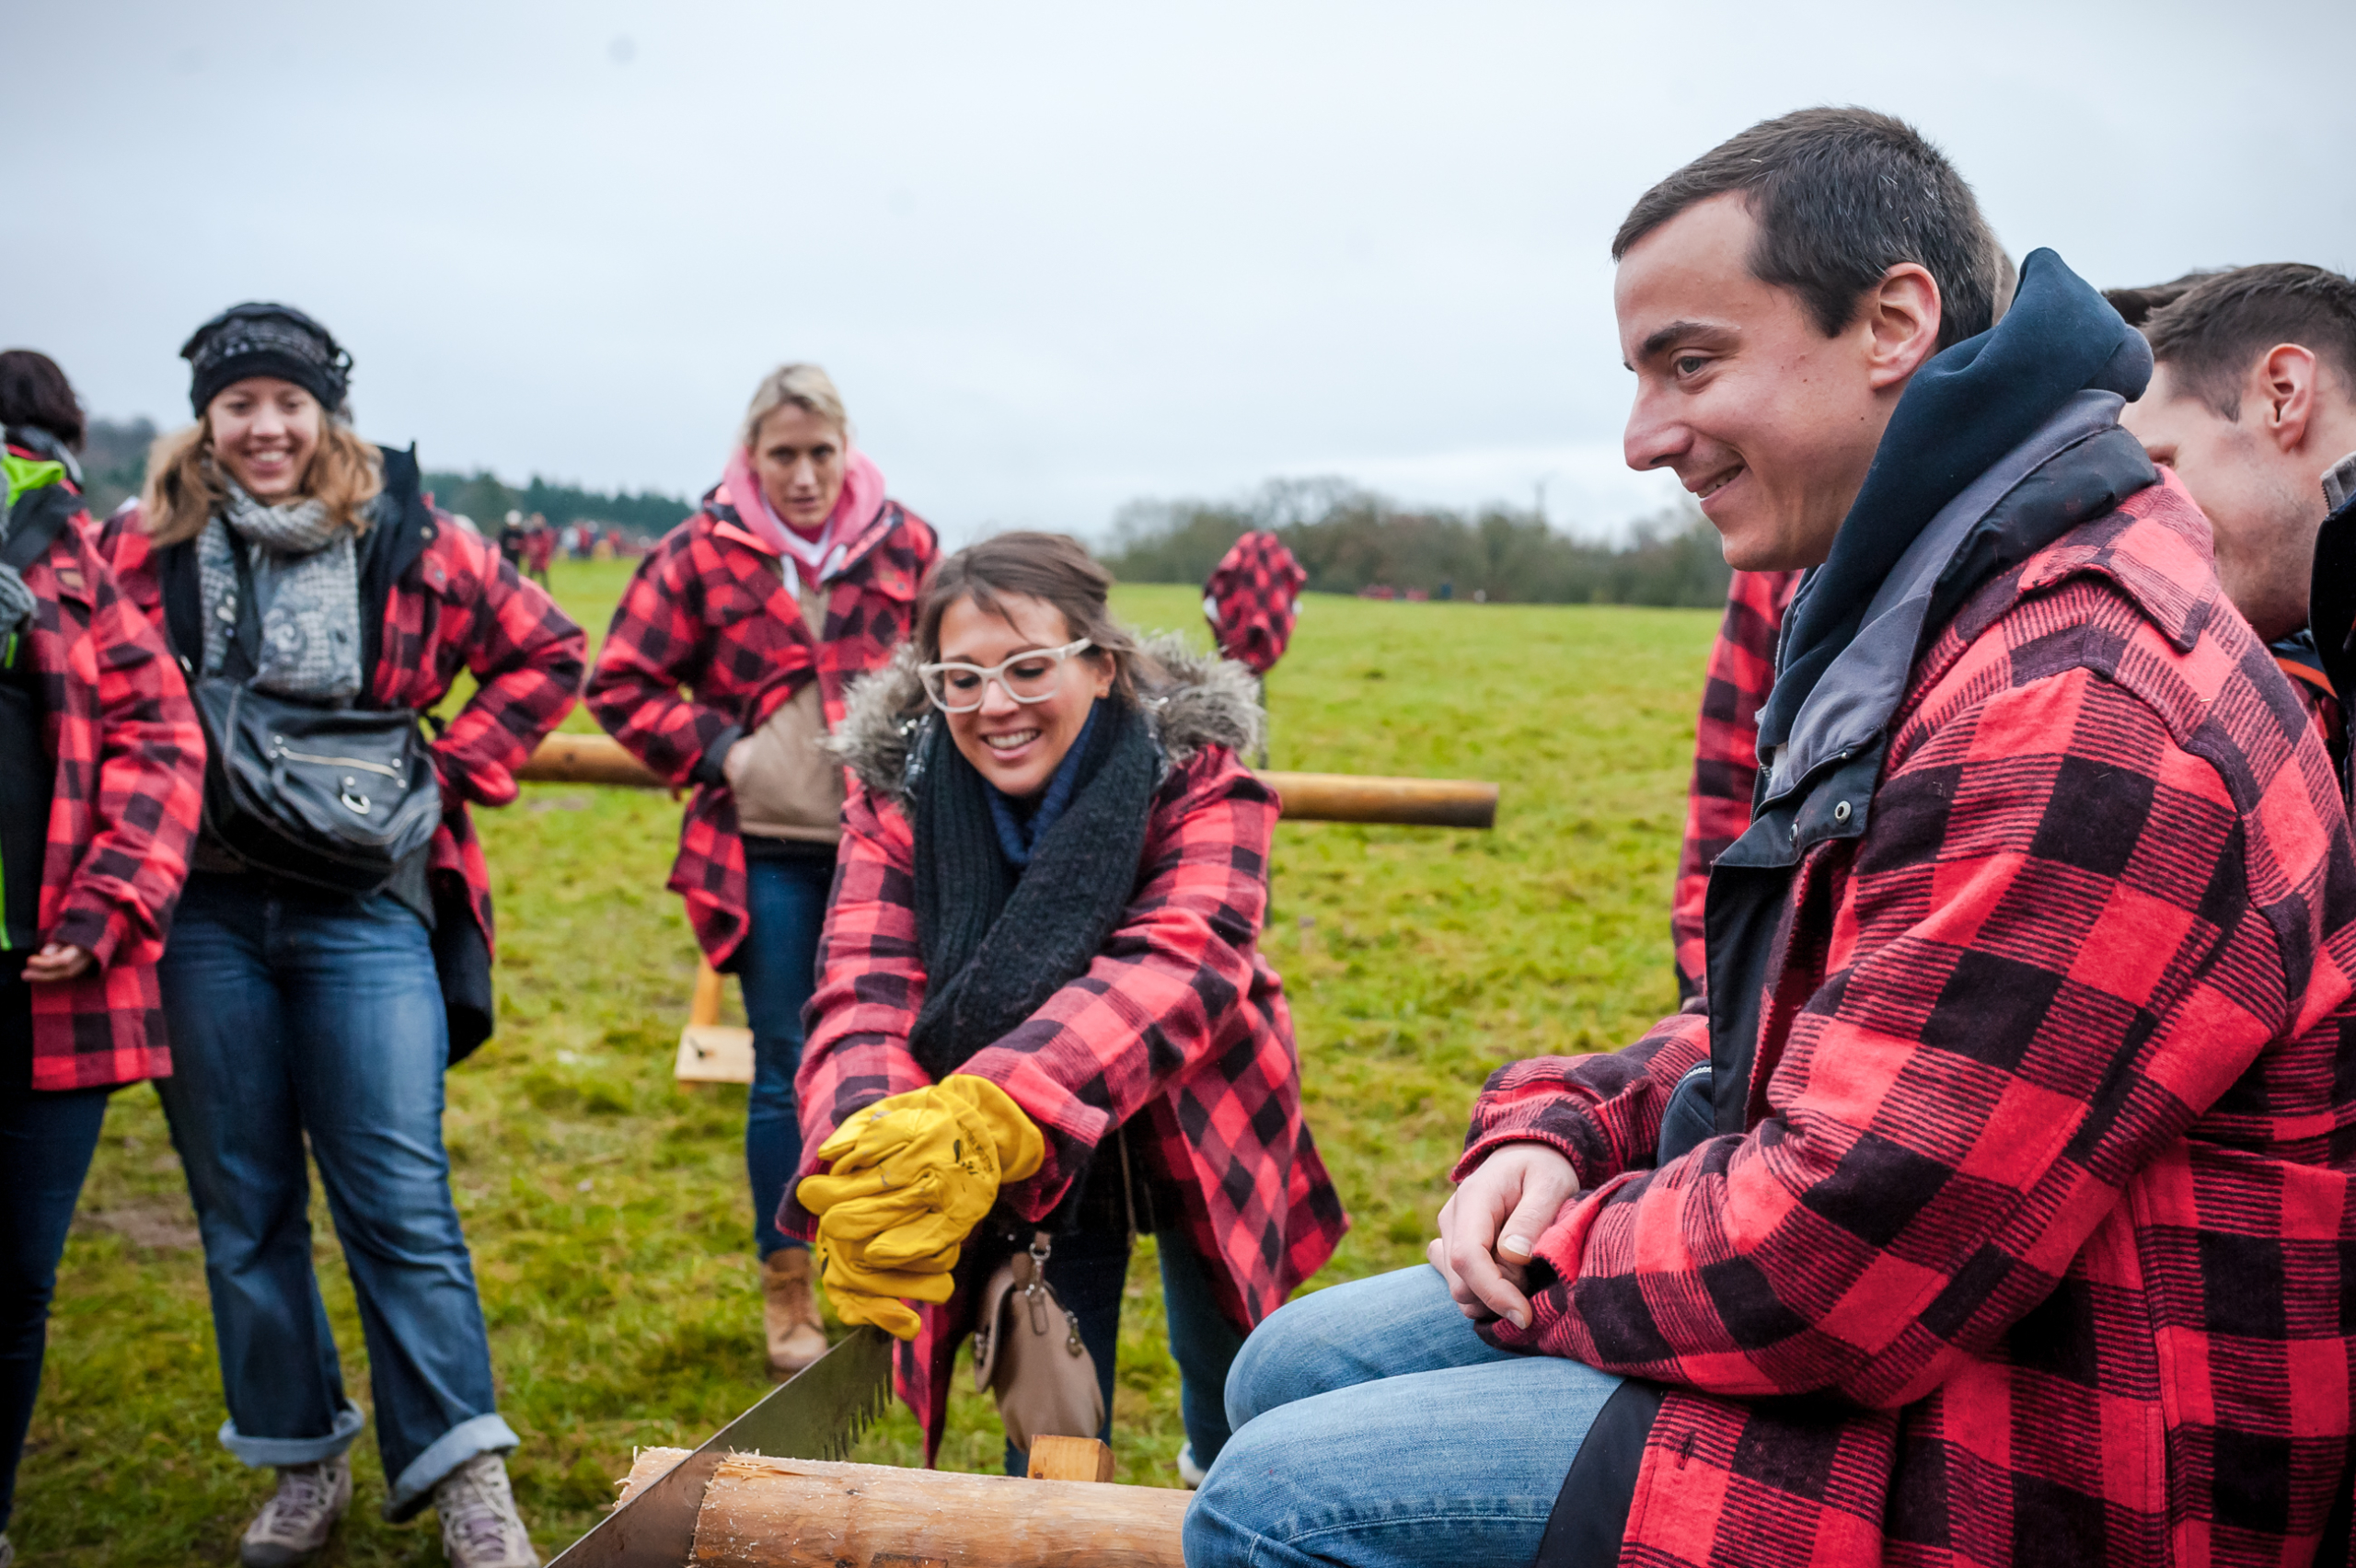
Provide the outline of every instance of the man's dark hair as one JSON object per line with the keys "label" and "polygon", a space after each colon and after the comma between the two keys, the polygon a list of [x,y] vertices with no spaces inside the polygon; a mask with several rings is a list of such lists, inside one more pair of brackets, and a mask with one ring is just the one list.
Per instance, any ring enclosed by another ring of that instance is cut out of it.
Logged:
{"label": "man's dark hair", "polygon": [[2128,326],[2142,329],[2154,312],[2178,300],[2192,287],[2205,279],[2218,275],[2221,269],[2203,269],[2191,271],[2166,282],[2142,286],[2113,288],[2102,291],[2105,298],[2119,314]]}
{"label": "man's dark hair", "polygon": [[37,428],[54,437],[70,451],[81,451],[87,432],[85,414],[63,370],[46,355],[29,350],[0,351],[0,423],[9,426]]}
{"label": "man's dark hair", "polygon": [[2192,393],[2224,421],[2239,420],[2242,383],[2257,355],[2287,342],[2307,348],[2337,375],[2345,395],[2356,398],[2356,281],[2321,267],[2296,263],[2274,263],[2246,267],[2199,277],[2173,301],[2155,309],[2142,326],[2156,362],[2168,367],[2177,391]]}
{"label": "man's dark hair", "polygon": [[1615,262],[1644,236],[1703,201],[1741,191],[1760,231],[1750,266],[1759,281],[1795,291],[1827,337],[1849,326],[1860,297],[1899,263],[1920,263],[1936,282],[1941,300],[1940,350],[1990,329],[2000,311],[2005,259],[1969,187],[1936,147],[1900,120],[1862,109],[1825,107],[1801,110],[1755,124],[1660,181],[1636,202],[1614,236],[1611,252]]}

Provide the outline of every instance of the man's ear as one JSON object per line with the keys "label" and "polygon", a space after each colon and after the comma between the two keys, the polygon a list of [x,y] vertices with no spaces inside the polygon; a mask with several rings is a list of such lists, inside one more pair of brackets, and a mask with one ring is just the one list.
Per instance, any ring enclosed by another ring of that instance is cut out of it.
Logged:
{"label": "man's ear", "polygon": [[2299,344],[2284,343],[2269,350],[2257,363],[2246,398],[2256,398],[2260,431],[2283,452],[2295,452],[2304,444],[2315,415],[2318,363],[2313,352]]}
{"label": "man's ear", "polygon": [[1892,266],[1878,283],[1867,290],[1858,304],[1859,321],[1869,332],[1866,366],[1870,385],[1877,391],[1901,385],[1935,352],[1942,319],[1942,304],[1936,282],[1923,265],[1909,262]]}

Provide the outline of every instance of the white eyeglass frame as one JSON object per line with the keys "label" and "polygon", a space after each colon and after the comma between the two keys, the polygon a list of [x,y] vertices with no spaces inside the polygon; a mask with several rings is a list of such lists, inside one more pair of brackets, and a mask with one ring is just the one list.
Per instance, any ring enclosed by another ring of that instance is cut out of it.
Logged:
{"label": "white eyeglass frame", "polygon": [[[1073,657],[1094,647],[1091,639],[1082,638],[1057,648],[1025,650],[987,669],[961,660],[919,664],[918,671],[928,699],[946,713],[962,714],[977,710],[987,699],[987,686],[994,680],[1011,700],[1027,705],[1044,702],[1057,694],[1051,689],[1028,698],[1016,691],[1005,673],[1012,663],[1044,656],[1053,658],[1059,667]],[[934,693],[932,676],[952,671],[970,673],[982,679],[975,702],[962,707],[953,707]]]}

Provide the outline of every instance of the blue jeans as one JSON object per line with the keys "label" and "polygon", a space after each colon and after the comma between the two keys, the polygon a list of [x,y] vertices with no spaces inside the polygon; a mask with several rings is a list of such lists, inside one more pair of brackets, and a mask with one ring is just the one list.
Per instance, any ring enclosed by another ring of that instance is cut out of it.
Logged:
{"label": "blue jeans", "polygon": [[1226,1401],[1235,1435],[1199,1491],[1184,1522],[1184,1557],[1191,1568],[1294,1568],[1343,1563],[1350,1568],[1528,1567],[1588,1430],[1621,1379],[1574,1361],[1500,1352],[1483,1342],[1454,1305],[1438,1271],[1420,1266],[1319,1291],[1278,1309],[1247,1340],[1229,1378]]}
{"label": "blue jeans", "polygon": [[747,1101],[745,1157],[754,1210],[754,1228],[758,1254],[764,1260],[782,1248],[805,1245],[784,1236],[776,1224],[778,1212],[803,1150],[794,1083],[805,1038],[803,1012],[814,989],[818,946],[830,896],[835,860],[816,856],[748,860],[748,928],[738,951],[737,967],[747,1020],[754,1035],[755,1074]]}
{"label": "blue jeans", "polygon": [[[1181,1368],[1181,1415],[1196,1463],[1208,1466],[1226,1445],[1230,1433],[1221,1393],[1243,1337],[1218,1309],[1205,1264],[1184,1234],[1171,1229],[1158,1237],[1170,1350]],[[1080,1337],[1093,1362],[1107,1414],[1099,1438],[1111,1440],[1120,1310],[1131,1246],[1126,1231],[1080,1232],[1055,1239],[1045,1273],[1058,1299],[1078,1318]],[[1027,1453],[1008,1442],[1003,1455],[1007,1473],[1017,1477],[1027,1473]],[[977,1273],[985,1280],[1010,1250],[1000,1242],[982,1261]]]}
{"label": "blue jeans", "polygon": [[476,1454],[514,1448],[519,1440],[497,1412],[485,1327],[468,1250],[451,1195],[442,1127],[447,1029],[425,926],[387,894],[358,899],[277,892],[256,878],[197,873],[190,878],[159,971],[176,1072],[157,1085],[199,1219],[229,1418],[219,1430],[222,1444],[250,1466],[309,1464],[344,1451],[357,1438],[363,1416],[345,1396],[336,1349],[313,1272],[305,1140],[316,1160],[360,1307],[391,1518],[407,1517],[428,1504],[433,1484]]}
{"label": "blue jeans", "polygon": [[11,1515],[16,1473],[39,1390],[49,1306],[74,1210],[102,1127],[110,1089],[42,1093],[29,1090],[29,1020],[25,985],[15,976],[21,954],[0,953],[10,972],[0,983],[0,1529],[5,1529]]}

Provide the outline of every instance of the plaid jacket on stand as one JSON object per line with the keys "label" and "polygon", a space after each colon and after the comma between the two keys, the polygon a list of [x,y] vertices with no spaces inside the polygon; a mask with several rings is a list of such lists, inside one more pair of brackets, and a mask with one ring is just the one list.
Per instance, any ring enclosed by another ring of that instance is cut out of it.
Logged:
{"label": "plaid jacket on stand", "polygon": [[1750,825],[1756,773],[1757,713],[1773,682],[1775,655],[1783,617],[1803,575],[1800,571],[1733,572],[1724,620],[1711,654],[1699,716],[1685,831],[1673,892],[1672,933],[1680,999],[1696,996],[1704,986],[1703,911],[1710,866]]}
{"label": "plaid jacket on stand", "polygon": [[[1063,988],[1021,1028],[957,1069],[999,1083],[1045,1133],[1047,1154],[1041,1172],[1000,1194],[1028,1220],[1044,1216],[1084,1170],[1101,1143],[1126,1123],[1144,1177],[1181,1201],[1184,1229],[1203,1260],[1223,1312],[1241,1330],[1255,1325],[1330,1257],[1348,1222],[1302,1118],[1299,1058],[1280,981],[1256,947],[1266,906],[1265,866],[1278,801],[1224,748],[1207,747],[1172,773],[1154,799],[1136,896],[1088,973]],[[805,1146],[801,1177],[821,1169],[814,1151],[837,1124],[865,1104],[930,1082],[907,1045],[927,988],[916,935],[913,834],[898,807],[853,784],[797,1090]],[[929,1462],[944,1427],[949,1367],[974,1310],[970,1288],[944,1306],[920,1306],[925,1330],[899,1356],[900,1391],[926,1427]],[[805,1238],[813,1227],[790,1192],[780,1223]]]}
{"label": "plaid jacket on stand", "polygon": [[1251,532],[1239,538],[1213,570],[1205,592],[1215,613],[1211,628],[1220,651],[1264,677],[1284,655],[1295,623],[1299,594],[1307,574],[1292,554],[1273,533]]}
{"label": "plaid jacket on stand", "polygon": [[[939,552],[933,529],[896,502],[888,501],[825,585],[825,638],[814,638],[768,548],[741,525],[714,490],[699,513],[667,534],[640,564],[618,607],[583,696],[600,725],[658,776],[685,787],[715,744],[756,729],[815,674],[829,729],[841,723],[845,683],[883,664],[909,633],[916,597]],[[666,885],[683,896],[700,947],[715,966],[726,964],[746,929],[747,870],[733,796],[724,784],[699,784],[683,818],[679,852]]]}
{"label": "plaid jacket on stand", "polygon": [[[585,635],[538,586],[521,580],[494,547],[437,510],[422,524],[417,556],[396,579],[387,599],[381,650],[368,688],[372,705],[427,711],[443,701],[462,669],[475,677],[475,690],[430,746],[444,786],[444,814],[430,850],[433,874],[463,880],[468,910],[489,945],[494,935],[487,862],[470,820],[468,804],[505,805],[519,792],[514,774],[572,706],[584,668]],[[163,625],[162,588],[140,507],[131,502],[107,520],[99,537],[127,591],[155,625]]]}
{"label": "plaid jacket on stand", "polygon": [[188,850],[201,819],[204,744],[193,705],[161,634],[131,600],[92,540],[87,513],[79,513],[23,574],[37,601],[29,642],[34,668],[41,674],[44,729],[56,768],[37,919],[42,940],[78,946],[93,955],[94,966],[74,980],[31,986],[33,1090],[62,1092],[168,1076],[170,1064],[156,968],[186,873]]}
{"label": "plaid jacket on stand", "polygon": [[1570,1356],[1669,1389],[1646,1447],[1621,1559],[1625,1563],[2303,1563],[2347,1488],[2356,1329],[2356,1074],[2348,1068],[2356,1026],[2356,867],[2329,761],[2301,702],[2215,584],[2205,523],[2172,477],[2073,531],[1974,595],[1913,669],[1861,836],[1816,841],[1793,876],[1768,974],[1743,1124],[1655,1171],[1645,1166],[1675,1078],[1710,1055],[1707,1020],[1681,1013],[1620,1054],[1517,1063],[1495,1075],[1477,1106],[1464,1169],[1505,1141],[1540,1139],[1573,1159],[1588,1193],[1546,1233],[1533,1327],[1492,1326],[1499,1343]]}

